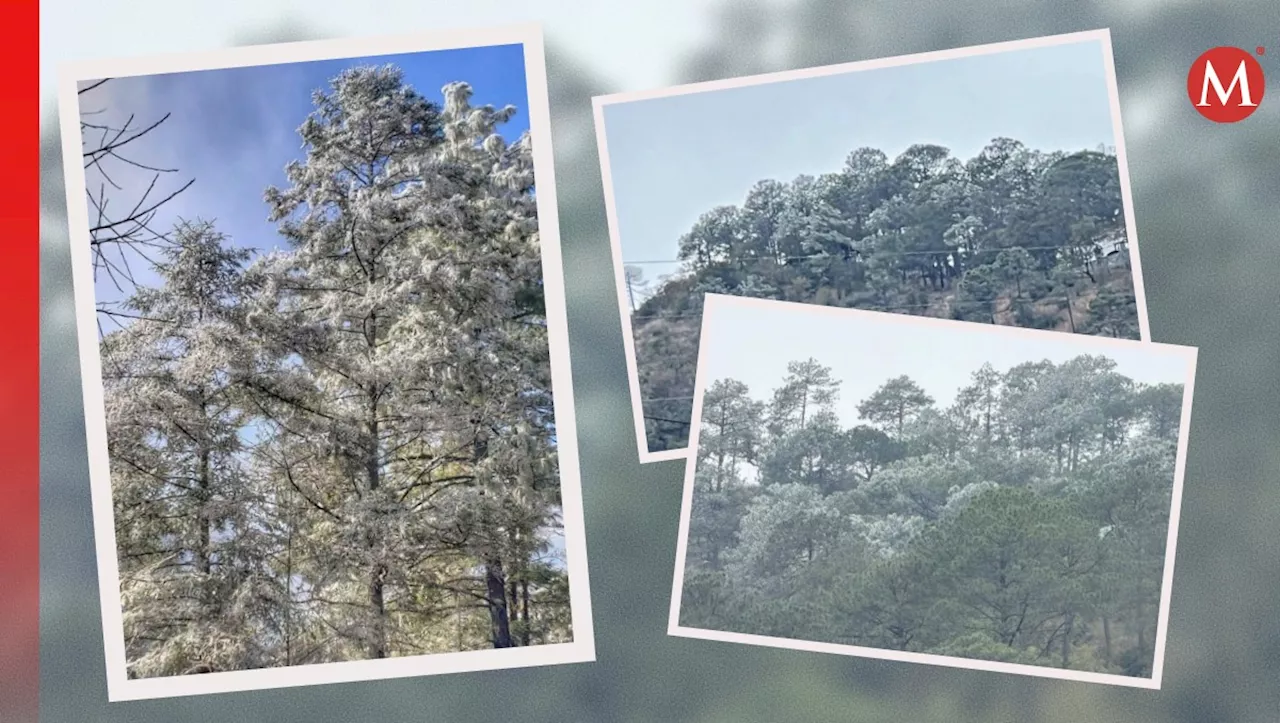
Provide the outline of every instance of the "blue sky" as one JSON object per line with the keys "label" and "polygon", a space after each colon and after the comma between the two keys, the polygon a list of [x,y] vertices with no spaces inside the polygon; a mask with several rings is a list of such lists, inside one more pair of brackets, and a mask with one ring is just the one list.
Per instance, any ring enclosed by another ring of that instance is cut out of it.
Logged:
{"label": "blue sky", "polygon": [[734,298],[718,297],[709,305],[703,344],[707,356],[706,381],[731,378],[747,384],[754,399],[767,399],[784,378],[788,362],[815,358],[842,381],[837,411],[844,425],[858,424],[857,404],[889,379],[903,374],[911,378],[942,406],[950,405],[959,389],[969,383],[972,373],[988,362],[1000,372],[1020,363],[1048,359],[1057,364],[1083,354],[1106,356],[1117,362],[1117,372],[1143,383],[1186,383],[1190,369],[1188,354],[1170,346],[1132,342],[1120,344],[1089,336],[1047,331],[1011,333],[1009,328],[957,321],[946,326],[905,322],[901,315],[872,313],[837,314],[824,307],[776,302],[741,303]]}
{"label": "blue sky", "polygon": [[[995,137],[1013,137],[1036,149],[1073,151],[1115,144],[1102,42],[1088,41],[715,91],[605,105],[604,120],[623,258],[628,262],[675,259],[678,239],[702,213],[718,205],[740,204],[753,184],[762,179],[789,181],[801,175],[838,171],[851,150],[868,145],[895,156],[913,144],[930,143],[946,146],[959,158],[970,159]],[[645,264],[648,279],[675,270],[675,265]]]}
{"label": "blue sky", "polygon": [[[178,168],[178,173],[163,178],[157,193],[171,191],[192,177],[196,183],[164,208],[156,220],[160,228],[169,228],[178,217],[211,219],[237,245],[265,250],[284,245],[269,218],[262,192],[270,185],[285,185],[284,165],[305,156],[297,130],[313,107],[311,95],[344,69],[361,65],[392,63],[404,71],[406,82],[432,101],[443,102],[441,88],[452,81],[466,81],[474,87],[473,105],[516,106],[518,113],[501,131],[510,141],[529,128],[528,101],[522,48],[519,44],[167,74],[114,79],[98,90],[81,96],[81,112],[90,122],[116,124],[134,113],[136,123],[148,124],[171,112],[170,119],[130,150],[132,159],[155,167]],[[126,189],[116,193],[118,206],[134,202],[152,174],[115,165],[112,178]],[[98,300],[111,300],[119,296],[112,285],[99,279]]]}

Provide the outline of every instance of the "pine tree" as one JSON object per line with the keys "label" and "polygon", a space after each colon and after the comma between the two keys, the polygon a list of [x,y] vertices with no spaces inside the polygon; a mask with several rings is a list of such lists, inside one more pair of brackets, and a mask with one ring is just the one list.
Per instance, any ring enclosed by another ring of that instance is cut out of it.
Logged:
{"label": "pine tree", "polygon": [[[424,280],[435,312],[415,321],[427,336],[456,328],[448,364],[431,367],[429,383],[450,415],[446,448],[465,451],[461,469],[469,484],[455,491],[466,512],[467,551],[483,565],[485,601],[491,617],[493,646],[504,648],[529,639],[529,560],[542,552],[541,531],[554,523],[559,497],[554,420],[538,236],[531,139],[527,134],[509,145],[497,132],[498,126],[509,119],[516,109],[470,106],[471,86],[457,82],[444,88],[443,128],[446,141],[423,174],[434,180],[417,191],[430,213],[423,237],[430,258]],[[517,613],[521,618],[522,636],[512,634]]]}
{"label": "pine tree", "polygon": [[559,476],[531,138],[506,141],[498,131],[516,109],[472,106],[467,83],[446,85],[441,106],[405,85],[401,70],[387,66],[349,69],[314,96],[315,110],[298,129],[307,155],[286,167],[287,186],[267,189],[266,200],[288,248],[256,259],[203,222],[180,224],[153,269],[159,280],[110,313],[120,327],[101,339],[129,674],[147,677],[562,642],[572,637],[567,574],[550,549],[561,528]]}
{"label": "pine tree", "polygon": [[435,470],[425,459],[407,468],[400,454],[411,441],[434,433],[437,413],[423,371],[445,357],[442,339],[426,339],[404,327],[408,319],[422,314],[421,255],[415,234],[425,227],[412,190],[423,183],[417,168],[441,143],[439,108],[404,85],[399,69],[390,67],[350,69],[333,80],[329,93],[316,93],[315,109],[299,130],[308,156],[286,168],[290,188],[268,190],[266,198],[291,249],[265,257],[251,270],[257,291],[248,319],[253,330],[276,358],[274,372],[253,387],[275,435],[276,466],[307,505],[303,531],[312,572],[312,597],[327,601],[326,623],[366,658],[386,658],[396,651],[396,592],[404,589],[404,572],[437,550],[419,546],[421,524],[405,497]]}
{"label": "pine tree", "polygon": [[229,248],[211,223],[180,223],[154,269],[161,282],[156,288],[138,287],[118,316],[130,322],[101,339],[115,517],[128,657],[133,675],[168,675],[254,666],[260,656],[243,608],[252,596],[252,568],[245,551],[245,511],[251,505],[239,456],[246,417],[237,398],[234,370],[242,365],[243,348],[233,315],[245,252]]}
{"label": "pine tree", "polygon": [[[250,322],[276,354],[275,373],[255,390],[275,429],[274,453],[303,506],[313,599],[328,603],[325,620],[366,657],[381,658],[415,651],[414,632],[446,617],[457,595],[481,599],[490,614],[494,647],[513,646],[512,620],[517,612],[529,619],[526,567],[543,545],[544,527],[554,526],[558,489],[530,142],[527,137],[508,145],[496,132],[515,110],[470,107],[470,87],[460,82],[446,86],[443,109],[408,89],[395,68],[362,68],[342,74],[301,129],[309,156],[287,170],[292,187],[267,193],[291,250],[265,259],[253,272],[259,290]],[[458,573],[475,560],[480,579]]]}

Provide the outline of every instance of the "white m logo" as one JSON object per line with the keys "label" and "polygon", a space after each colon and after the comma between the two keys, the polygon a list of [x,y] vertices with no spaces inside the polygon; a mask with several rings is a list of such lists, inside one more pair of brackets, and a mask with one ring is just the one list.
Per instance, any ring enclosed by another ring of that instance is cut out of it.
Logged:
{"label": "white m logo", "polygon": [[1210,84],[1214,89],[1221,105],[1226,106],[1230,97],[1239,84],[1241,95],[1240,107],[1254,107],[1258,104],[1253,102],[1249,86],[1246,66],[1246,62],[1242,60],[1235,73],[1229,86],[1225,89],[1211,62],[1206,61],[1203,81],[1201,98],[1196,105],[1200,107],[1206,107],[1210,105],[1207,100]]}

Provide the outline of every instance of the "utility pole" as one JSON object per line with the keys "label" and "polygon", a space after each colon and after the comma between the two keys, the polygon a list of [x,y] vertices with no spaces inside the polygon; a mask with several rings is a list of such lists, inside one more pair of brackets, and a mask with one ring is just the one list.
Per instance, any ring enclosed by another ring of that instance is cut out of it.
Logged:
{"label": "utility pole", "polygon": [[1074,316],[1072,307],[1073,305],[1071,290],[1074,285],[1074,281],[1070,280],[1065,283],[1066,290],[1067,310],[1070,324],[1071,332],[1076,333],[1076,326],[1074,320]]}

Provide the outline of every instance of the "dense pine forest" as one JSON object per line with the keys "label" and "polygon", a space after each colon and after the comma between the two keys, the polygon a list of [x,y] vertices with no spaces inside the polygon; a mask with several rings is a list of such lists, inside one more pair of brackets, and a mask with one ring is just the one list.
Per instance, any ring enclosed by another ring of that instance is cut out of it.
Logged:
{"label": "dense pine forest", "polygon": [[1044,153],[1009,138],[996,138],[971,160],[963,162],[939,145],[916,144],[892,160],[879,150],[864,147],[851,153],[840,170],[815,177],[803,175],[789,183],[768,180],[757,183],[739,206],[724,206],[707,211],[679,241],[680,272],[650,280],[642,263],[627,267],[626,280],[649,450],[681,449],[687,445],[703,294],[711,292],[1137,339],[1139,330],[1116,156],[1106,150]]}
{"label": "dense pine forest", "polygon": [[1118,373],[1107,357],[1080,356],[1063,363],[1026,362],[1001,371],[984,364],[944,408],[908,376],[890,379],[856,405],[858,424],[841,424],[840,381],[814,359],[790,364],[786,376],[765,400],[734,379],[717,380],[704,393],[680,614],[681,624],[688,627],[1146,677],[1151,676],[1183,393],[1182,384],[1139,384]]}
{"label": "dense pine forest", "polygon": [[[164,676],[564,642],[572,639],[567,576],[555,542],[561,528],[558,467],[530,138],[506,142],[499,131],[516,109],[472,106],[467,83],[447,85],[440,105],[413,91],[394,66],[346,70],[314,97],[314,110],[298,129],[306,158],[288,165],[285,187],[266,189],[265,200],[285,245],[270,254],[248,250],[254,239],[228,239],[212,221],[190,220],[144,240],[110,233],[127,225],[115,221],[94,239],[97,283],[119,285],[124,301],[99,304],[100,343],[126,652],[130,677]],[[121,284],[144,276],[131,266],[146,265],[153,283]],[[112,243],[133,245],[119,254],[100,253]]]}

